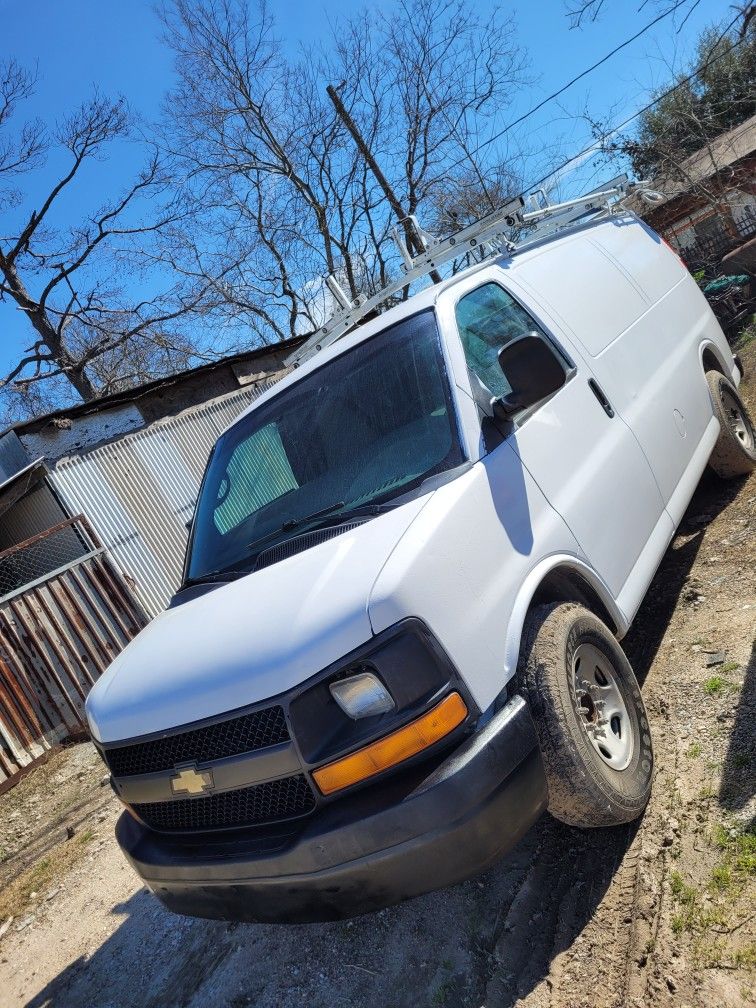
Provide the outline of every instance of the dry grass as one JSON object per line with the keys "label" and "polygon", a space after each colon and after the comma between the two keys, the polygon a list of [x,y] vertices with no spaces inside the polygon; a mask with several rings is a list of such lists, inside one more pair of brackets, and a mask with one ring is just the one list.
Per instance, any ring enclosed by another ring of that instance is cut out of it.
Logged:
{"label": "dry grass", "polygon": [[17,917],[31,911],[38,901],[31,903],[32,894],[37,892],[39,900],[43,900],[45,896],[57,881],[64,877],[73,866],[79,862],[94,835],[92,829],[86,829],[49,851],[47,855],[38,861],[15,878],[0,892],[0,924],[9,917]]}

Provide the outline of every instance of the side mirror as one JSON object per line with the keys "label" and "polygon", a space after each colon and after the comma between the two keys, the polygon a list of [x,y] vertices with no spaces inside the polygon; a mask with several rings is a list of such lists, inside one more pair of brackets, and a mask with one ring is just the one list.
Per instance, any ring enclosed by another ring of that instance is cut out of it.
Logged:
{"label": "side mirror", "polygon": [[516,413],[551,395],[565,384],[566,376],[564,368],[554,352],[538,333],[529,333],[515,339],[502,347],[498,354],[498,361],[512,391],[505,396],[492,400],[493,412],[498,419],[508,420]]}

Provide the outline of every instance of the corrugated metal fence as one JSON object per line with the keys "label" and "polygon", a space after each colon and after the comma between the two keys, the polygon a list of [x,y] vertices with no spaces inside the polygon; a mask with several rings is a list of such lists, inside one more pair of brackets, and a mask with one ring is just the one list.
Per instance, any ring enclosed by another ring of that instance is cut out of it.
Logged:
{"label": "corrugated metal fence", "polygon": [[91,686],[116,655],[147,622],[146,616],[84,517],[76,516],[0,554],[0,559],[14,559],[23,564],[23,555],[61,537],[75,536],[82,549],[79,557],[0,598],[0,790],[5,782],[60,741],[85,733],[84,701]]}
{"label": "corrugated metal fence", "polygon": [[49,477],[71,513],[85,512],[101,539],[127,577],[150,617],[162,611],[178,585],[187,538],[186,523],[191,517],[209,452],[220,434],[272,381],[243,390],[155,424],[83,455],[61,460]]}

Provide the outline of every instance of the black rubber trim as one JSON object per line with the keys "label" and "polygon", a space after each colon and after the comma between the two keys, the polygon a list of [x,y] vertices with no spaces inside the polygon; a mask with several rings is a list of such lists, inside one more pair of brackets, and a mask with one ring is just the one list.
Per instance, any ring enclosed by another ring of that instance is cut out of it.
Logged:
{"label": "black rubber trim", "polygon": [[740,372],[741,380],[746,376],[744,366],[741,358],[739,354],[733,354],[733,359],[735,364]]}
{"label": "black rubber trim", "polygon": [[128,860],[169,910],[198,917],[271,922],[301,922],[337,919],[371,911],[462,880],[489,867],[517,842],[547,806],[547,790],[534,726],[526,701],[517,696],[431,771],[390,780],[328,806],[294,830],[247,830],[212,841],[176,838],[152,833],[125,812],[117,822],[116,837]]}

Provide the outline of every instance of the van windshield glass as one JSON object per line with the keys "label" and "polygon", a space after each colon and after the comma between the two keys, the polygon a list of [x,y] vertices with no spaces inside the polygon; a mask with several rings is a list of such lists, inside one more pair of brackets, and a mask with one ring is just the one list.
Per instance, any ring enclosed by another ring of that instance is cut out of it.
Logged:
{"label": "van windshield glass", "polygon": [[354,509],[390,500],[415,488],[428,477],[459,464],[462,460],[434,312],[430,309],[401,322],[349,350],[286,389],[236,423],[219,439],[204,478],[194,520],[187,574],[189,583],[212,573],[250,567],[257,554],[279,540],[317,524],[333,524]]}

